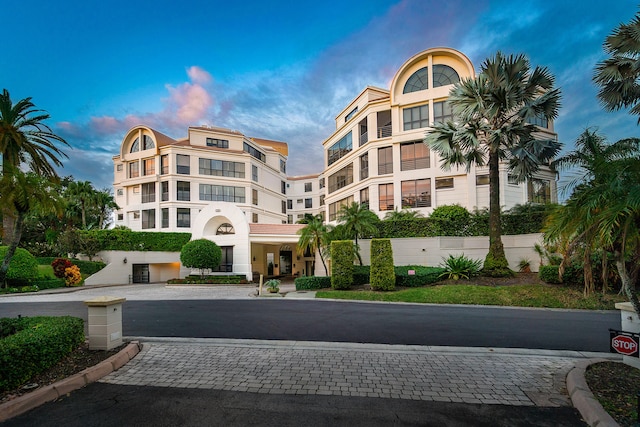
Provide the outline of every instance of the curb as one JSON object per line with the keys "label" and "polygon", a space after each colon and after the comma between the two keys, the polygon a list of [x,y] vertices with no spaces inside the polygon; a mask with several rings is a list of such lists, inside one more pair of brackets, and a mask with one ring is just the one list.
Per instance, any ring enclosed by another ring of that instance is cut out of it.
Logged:
{"label": "curb", "polygon": [[582,417],[589,426],[594,427],[619,427],[619,425],[604,409],[594,396],[586,383],[585,374],[586,370],[589,365],[610,360],[597,358],[599,359],[590,359],[577,362],[567,375],[566,382],[567,389],[574,407],[579,411]]}
{"label": "curb", "polygon": [[96,365],[88,368],[67,378],[50,385],[43,387],[0,405],[0,422],[24,413],[43,404],[57,399],[71,392],[98,380],[112,372],[119,369],[139,353],[142,347],[139,341],[132,341],[121,351]]}

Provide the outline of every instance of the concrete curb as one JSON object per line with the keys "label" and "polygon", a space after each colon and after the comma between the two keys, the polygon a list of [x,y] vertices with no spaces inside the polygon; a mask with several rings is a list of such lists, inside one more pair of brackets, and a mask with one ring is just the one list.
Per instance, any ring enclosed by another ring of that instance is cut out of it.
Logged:
{"label": "concrete curb", "polygon": [[0,422],[24,413],[43,404],[57,399],[73,391],[81,388],[95,381],[120,368],[138,354],[143,346],[137,341],[132,341],[126,347],[116,354],[94,366],[86,369],[74,375],[50,385],[43,387],[0,405]]}
{"label": "concrete curb", "polygon": [[592,364],[601,362],[610,361],[610,360],[598,358],[599,359],[590,359],[577,362],[572,370],[567,374],[566,383],[567,389],[574,407],[578,410],[585,421],[592,427],[619,427],[619,425],[604,409],[594,396],[586,383],[585,374],[587,367]]}

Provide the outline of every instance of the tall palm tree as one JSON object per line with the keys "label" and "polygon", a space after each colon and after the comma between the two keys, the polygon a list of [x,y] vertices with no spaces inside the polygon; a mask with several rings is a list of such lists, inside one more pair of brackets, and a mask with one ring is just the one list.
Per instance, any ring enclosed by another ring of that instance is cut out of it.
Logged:
{"label": "tall palm tree", "polygon": [[296,232],[300,237],[297,245],[299,254],[302,255],[308,251],[314,254],[318,252],[326,273],[328,271],[323,254],[326,243],[326,238],[328,230],[323,221],[322,216],[318,215],[310,218],[306,224],[307,225]]}
{"label": "tall palm tree", "polygon": [[98,221],[97,225],[99,229],[104,229],[110,224],[109,218],[114,209],[118,209],[119,208],[110,190],[105,189],[100,191],[95,191],[92,200],[93,208],[97,211]]}
{"label": "tall palm tree", "polygon": [[349,205],[345,205],[341,207],[337,215],[337,219],[344,227],[350,238],[355,239],[355,247],[356,255],[360,264],[363,265],[361,256],[359,252],[358,238],[367,235],[374,235],[377,230],[377,226],[380,221],[377,215],[358,202],[354,202]]}
{"label": "tall palm tree", "polygon": [[80,210],[81,216],[82,228],[87,230],[87,212],[92,204],[95,197],[96,192],[92,185],[89,181],[73,181],[69,183],[65,195],[74,203],[75,203]]}
{"label": "tall palm tree", "polygon": [[453,166],[465,166],[468,172],[472,166],[489,166],[489,228],[490,248],[484,263],[483,273],[496,276],[512,274],[507,262],[501,238],[499,178],[499,164],[508,160],[509,173],[522,182],[530,177],[559,152],[561,145],[558,141],[537,139],[534,135],[538,128],[528,122],[537,117],[551,120],[556,118],[559,106],[560,91],[554,88],[554,78],[546,68],[536,67],[532,69],[528,59],[524,55],[506,56],[499,52],[482,64],[481,72],[476,78],[463,80],[453,87],[448,100],[452,107],[456,122],[436,123],[433,130],[426,135],[425,143],[441,156],[441,167],[446,170]]}
{"label": "tall palm tree", "polygon": [[628,24],[620,24],[606,39],[604,43],[604,49],[611,57],[597,64],[594,77],[594,81],[600,88],[598,96],[605,109],[609,111],[632,107],[629,113],[640,116],[640,64],[638,61],[640,57],[640,12],[638,12]]}
{"label": "tall palm tree", "polygon": [[0,265],[0,285],[4,285],[10,262],[20,242],[25,217],[32,211],[43,213],[53,212],[61,214],[61,206],[59,194],[50,180],[33,173],[25,173],[17,169],[11,169],[11,167],[5,167],[5,174],[0,180],[0,203],[14,216],[15,220],[13,224],[14,228],[10,234],[13,239],[8,244],[8,249]]}
{"label": "tall palm tree", "polygon": [[[61,137],[55,134],[45,123],[50,116],[41,110],[35,108],[30,97],[20,100],[14,104],[7,89],[3,89],[0,99],[0,153],[2,157],[2,176],[6,175],[9,170],[15,170],[19,167],[25,165],[34,173],[48,177],[53,177],[57,176],[54,166],[62,166],[61,157],[68,157],[55,144],[59,143],[68,146],[67,142]],[[3,240],[6,244],[14,239],[8,233],[15,228],[13,223],[15,219],[9,211],[3,209]]]}

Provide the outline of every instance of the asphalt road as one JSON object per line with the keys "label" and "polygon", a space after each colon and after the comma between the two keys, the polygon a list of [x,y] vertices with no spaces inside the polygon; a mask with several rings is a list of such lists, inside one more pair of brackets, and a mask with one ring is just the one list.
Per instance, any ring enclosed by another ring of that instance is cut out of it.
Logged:
{"label": "asphalt road", "polygon": [[[442,306],[399,304],[381,304],[279,299],[255,299],[251,300],[185,300],[163,301],[127,301],[123,307],[123,335],[130,336],[265,339],[286,340],[478,347],[497,347],[608,352],[608,328],[620,329],[620,317],[618,312],[610,312],[457,306]],[[71,315],[87,319],[87,310],[82,302],[50,302],[46,303],[0,303],[0,316]]]}

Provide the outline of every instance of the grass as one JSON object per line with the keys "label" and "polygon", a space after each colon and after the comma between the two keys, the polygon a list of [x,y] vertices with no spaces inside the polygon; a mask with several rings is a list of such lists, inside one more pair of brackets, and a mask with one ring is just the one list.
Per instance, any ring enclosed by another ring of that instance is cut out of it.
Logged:
{"label": "grass", "polygon": [[51,277],[51,278],[55,277],[53,267],[50,265],[38,265],[38,269],[39,271],[40,277],[46,278],[47,277]]}
{"label": "grass", "polygon": [[616,302],[627,301],[624,296],[610,294],[606,295],[598,294],[585,298],[579,289],[561,286],[531,285],[493,286],[461,285],[440,285],[434,286],[408,289],[391,292],[357,291],[320,291],[316,293],[316,298],[397,302],[452,304],[469,304],[526,307],[566,308],[574,309],[613,310]]}

